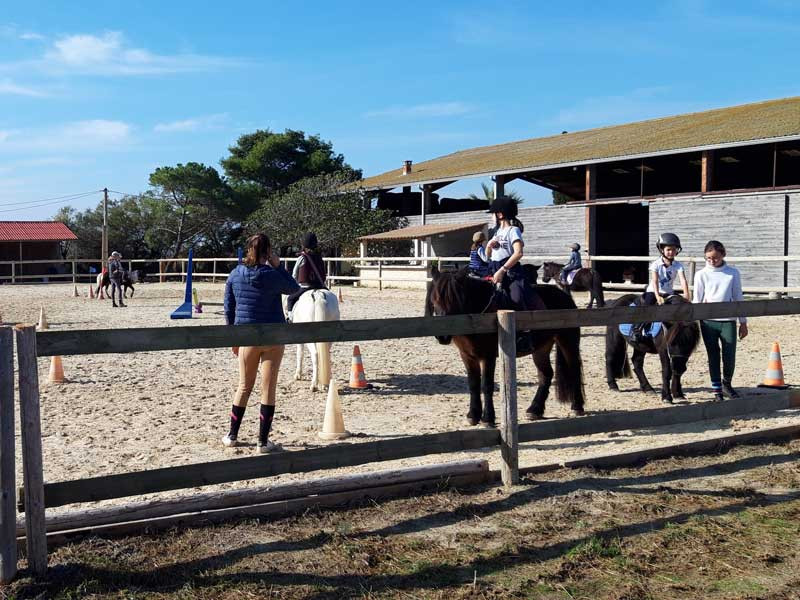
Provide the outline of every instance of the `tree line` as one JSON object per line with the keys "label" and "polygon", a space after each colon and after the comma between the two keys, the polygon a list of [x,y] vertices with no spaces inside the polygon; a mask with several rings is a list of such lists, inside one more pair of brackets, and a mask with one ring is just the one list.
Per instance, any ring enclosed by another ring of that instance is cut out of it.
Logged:
{"label": "tree line", "polygon": [[[149,189],[142,193],[108,201],[109,248],[120,251],[126,257],[158,259],[185,256],[191,247],[196,257],[233,256],[248,235],[263,230],[284,256],[297,249],[304,233],[314,230],[324,251],[335,254],[354,244],[358,237],[399,227],[405,224],[402,218],[392,217],[391,211],[374,209],[357,185],[363,173],[345,162],[343,155],[335,152],[331,143],[315,135],[288,129],[282,133],[260,130],[240,136],[221,161],[222,173],[213,167],[194,162],[156,168],[149,176]],[[68,206],[59,210],[54,219],[65,223],[79,239],[64,246],[65,257],[92,258],[100,256],[103,207],[102,201],[95,207],[80,211]]]}

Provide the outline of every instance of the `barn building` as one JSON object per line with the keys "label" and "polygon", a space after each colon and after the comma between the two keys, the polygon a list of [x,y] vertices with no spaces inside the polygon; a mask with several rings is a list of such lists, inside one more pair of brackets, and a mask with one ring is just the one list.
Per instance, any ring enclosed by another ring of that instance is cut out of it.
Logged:
{"label": "barn building", "polygon": [[[731,256],[772,256],[800,255],[800,97],[794,97],[464,150],[420,163],[405,162],[402,168],[364,179],[361,185],[380,200],[399,187],[405,199],[418,188],[419,210],[406,210],[410,226],[473,222],[477,216],[476,211],[444,212],[431,205],[433,194],[451,183],[467,178],[492,177],[496,194],[502,194],[508,181],[521,180],[557,191],[571,199],[564,205],[521,208],[519,217],[525,226],[526,255],[566,255],[565,244],[575,240],[594,256],[652,256],[658,233],[672,230],[681,237],[685,254],[699,256],[709,238],[725,242]],[[800,263],[766,262],[738,264],[748,285],[800,286]],[[631,264],[624,261],[594,263],[607,281],[622,281],[622,271]],[[636,281],[645,282],[647,265],[638,264]],[[427,256],[436,255],[431,246],[423,249]]]}
{"label": "barn building", "polygon": [[[79,239],[64,223],[48,221],[0,221],[0,283],[7,283],[30,280],[31,276],[47,276],[64,270],[63,265],[62,243]],[[19,261],[46,261],[53,260],[53,264],[45,262],[21,265]]]}

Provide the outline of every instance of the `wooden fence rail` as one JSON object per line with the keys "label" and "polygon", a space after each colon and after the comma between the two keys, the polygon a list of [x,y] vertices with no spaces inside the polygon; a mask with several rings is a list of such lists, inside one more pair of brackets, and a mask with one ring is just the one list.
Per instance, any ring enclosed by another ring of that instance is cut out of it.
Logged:
{"label": "wooden fence rail", "polygon": [[[123,336],[120,329],[47,331],[36,332],[38,356],[93,354],[212,348],[239,346],[380,340],[447,335],[460,335],[497,332],[496,314],[333,321],[318,323],[217,326],[126,329]],[[800,299],[754,300],[728,303],[682,304],[641,307],[618,307],[588,310],[557,310],[522,312],[515,313],[517,329],[522,331],[571,327],[601,326],[625,323],[680,320],[687,321],[726,317],[783,315],[800,313]]]}

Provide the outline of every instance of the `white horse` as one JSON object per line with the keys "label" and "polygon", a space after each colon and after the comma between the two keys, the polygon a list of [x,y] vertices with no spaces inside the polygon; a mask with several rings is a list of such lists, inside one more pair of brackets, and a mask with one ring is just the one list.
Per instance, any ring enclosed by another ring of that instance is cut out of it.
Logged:
{"label": "white horse", "polygon": [[[327,289],[318,289],[305,292],[298,300],[293,309],[292,323],[331,321],[340,319],[339,303],[335,294]],[[329,384],[331,376],[330,342],[306,343],[311,358],[312,366],[311,391],[325,390]],[[303,344],[298,344],[295,376],[296,380],[302,380]]]}

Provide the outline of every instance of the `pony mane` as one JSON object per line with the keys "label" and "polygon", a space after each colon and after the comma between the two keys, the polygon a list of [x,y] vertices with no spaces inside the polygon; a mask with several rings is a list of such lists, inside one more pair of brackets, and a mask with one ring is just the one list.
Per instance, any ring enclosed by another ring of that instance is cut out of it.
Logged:
{"label": "pony mane", "polygon": [[468,268],[463,268],[456,272],[441,272],[432,283],[431,294],[431,301],[446,314],[466,314],[470,312],[470,299],[474,300],[476,291],[484,282],[468,275]]}
{"label": "pony mane", "polygon": [[[674,321],[668,329],[665,341],[666,345],[671,345],[676,344],[692,353],[696,348],[699,342],[700,336],[699,327],[697,322]],[[689,301],[681,296],[673,295],[667,299],[667,304],[676,304],[689,303]]]}

